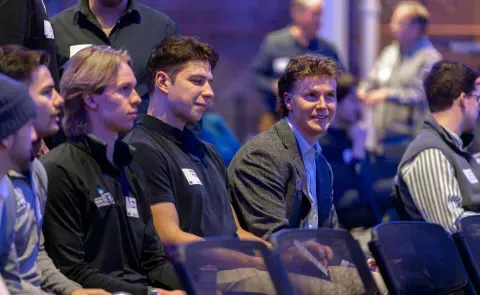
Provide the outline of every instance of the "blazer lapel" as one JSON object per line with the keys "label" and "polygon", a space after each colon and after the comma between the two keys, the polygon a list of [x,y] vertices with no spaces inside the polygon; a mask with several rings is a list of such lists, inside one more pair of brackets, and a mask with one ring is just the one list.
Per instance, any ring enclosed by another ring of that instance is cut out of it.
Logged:
{"label": "blazer lapel", "polygon": [[298,144],[296,140],[295,136],[291,128],[285,119],[281,119],[275,126],[279,137],[286,149],[288,157],[287,161],[292,161],[295,167],[301,181],[297,186],[301,184],[302,198],[302,206],[307,210],[301,210],[306,212],[306,214],[302,214],[302,220],[305,216],[310,210],[311,205],[308,199],[308,185],[305,168]]}

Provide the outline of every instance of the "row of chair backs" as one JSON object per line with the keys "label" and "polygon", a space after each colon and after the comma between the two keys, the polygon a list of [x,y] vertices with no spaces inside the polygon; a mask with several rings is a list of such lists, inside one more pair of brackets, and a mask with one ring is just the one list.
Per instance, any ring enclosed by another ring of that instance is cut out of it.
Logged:
{"label": "row of chair backs", "polygon": [[476,294],[469,280],[462,261],[451,236],[440,225],[431,223],[409,221],[411,222],[392,222],[378,225],[371,230],[372,238],[369,247],[380,269],[390,294],[394,295],[453,294]]}
{"label": "row of chair backs", "polygon": [[[260,294],[277,294],[281,295],[304,294],[377,294],[377,289],[367,266],[365,257],[358,243],[353,238],[348,231],[321,228],[317,230],[286,230],[272,236],[273,249],[269,250],[265,245],[259,242],[220,238],[211,239],[177,247],[175,262],[176,266],[189,294],[207,295]],[[328,268],[325,263],[328,259]]]}

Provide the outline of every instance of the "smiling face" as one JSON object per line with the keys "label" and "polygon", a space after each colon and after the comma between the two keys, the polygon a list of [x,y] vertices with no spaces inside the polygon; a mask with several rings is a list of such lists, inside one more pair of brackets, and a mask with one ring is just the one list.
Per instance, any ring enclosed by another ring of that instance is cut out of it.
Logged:
{"label": "smiling face", "polygon": [[319,135],[326,132],[335,116],[337,106],[336,91],[336,79],[322,76],[320,77],[313,77],[301,79],[296,82],[291,92],[284,95],[285,104],[289,112],[288,117],[292,123],[302,134],[309,143],[313,144],[317,140]]}
{"label": "smiling face", "polygon": [[207,108],[210,100],[215,96],[211,86],[213,80],[213,76],[208,62],[196,61],[191,61],[186,64],[181,71],[180,70],[173,81],[170,77],[167,85],[168,97],[168,117],[174,120],[173,126],[182,126],[188,123],[195,123],[200,120]]}

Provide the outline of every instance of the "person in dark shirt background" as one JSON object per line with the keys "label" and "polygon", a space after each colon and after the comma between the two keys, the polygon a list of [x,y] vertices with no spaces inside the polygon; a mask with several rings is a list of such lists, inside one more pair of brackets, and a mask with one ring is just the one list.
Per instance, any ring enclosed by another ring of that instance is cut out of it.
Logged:
{"label": "person in dark shirt background", "polygon": [[57,37],[56,42],[59,66],[61,71],[70,57],[79,50],[91,45],[105,45],[117,49],[127,49],[133,61],[133,69],[137,82],[136,90],[142,99],[142,102],[138,108],[140,113],[146,113],[148,105],[148,95],[145,71],[145,67],[152,51],[156,44],[167,37],[180,34],[179,29],[175,22],[168,16],[135,0],[79,0],[75,6],[69,8],[52,18],[52,23]]}
{"label": "person in dark shirt background", "polygon": [[142,170],[132,162],[133,149],[118,138],[118,133],[132,129],[140,99],[135,90],[136,80],[130,67],[131,59],[127,52],[103,46],[93,46],[77,52],[67,64],[60,84],[61,94],[65,100],[64,129],[69,141],[48,152],[43,161],[50,180],[43,228],[46,248],[55,264],[66,276],[87,288],[101,288],[110,292],[125,291],[137,295],[162,294],[183,294],[182,290],[170,292],[163,290],[183,288],[172,265],[167,259],[163,247],[154,227],[150,210],[149,193]]}
{"label": "person in dark shirt background", "polygon": [[56,58],[55,38],[51,23],[49,21],[45,5],[42,0],[0,0],[0,27],[2,31],[0,35],[0,46],[11,44],[21,45],[33,50],[42,50],[48,53],[50,57],[49,69],[57,87],[59,82],[59,75]]}
{"label": "person in dark shirt background", "polygon": [[318,36],[318,31],[322,25],[321,20],[323,12],[323,0],[291,0],[291,12],[292,24],[282,29],[269,33],[264,39],[253,65],[255,84],[257,88],[263,96],[267,111],[261,118],[258,131],[261,132],[272,126],[279,118],[275,110],[276,106],[276,99],[278,94],[277,83],[278,79],[285,69],[290,59],[296,56],[308,53],[327,56],[339,62],[339,59],[336,48],[326,40]]}

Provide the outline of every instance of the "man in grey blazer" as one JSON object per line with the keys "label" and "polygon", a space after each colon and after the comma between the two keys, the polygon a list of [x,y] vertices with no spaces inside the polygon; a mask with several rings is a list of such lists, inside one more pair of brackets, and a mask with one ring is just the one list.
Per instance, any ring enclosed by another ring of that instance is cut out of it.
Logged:
{"label": "man in grey blazer", "polygon": [[268,130],[254,137],[239,150],[228,168],[229,188],[233,205],[241,224],[245,229],[261,238],[267,239],[271,234],[286,228],[303,228],[338,227],[337,215],[332,200],[332,187],[333,179],[330,166],[321,153],[321,148],[318,143],[318,137],[327,130],[334,118],[337,104],[336,95],[336,83],[341,74],[340,66],[331,58],[306,54],[293,58],[280,78],[278,84],[278,93],[279,101],[277,110],[284,118]]}

